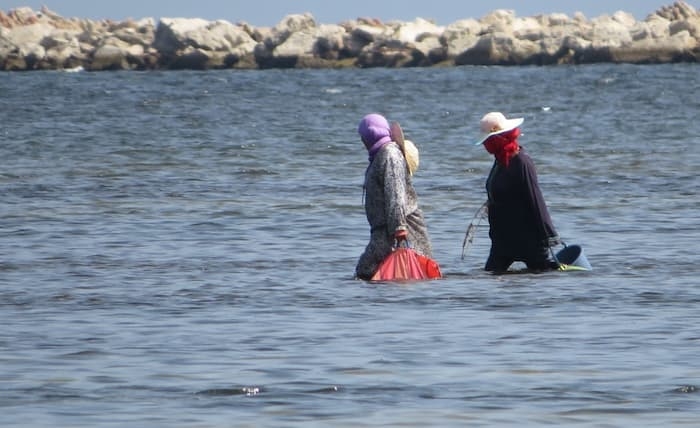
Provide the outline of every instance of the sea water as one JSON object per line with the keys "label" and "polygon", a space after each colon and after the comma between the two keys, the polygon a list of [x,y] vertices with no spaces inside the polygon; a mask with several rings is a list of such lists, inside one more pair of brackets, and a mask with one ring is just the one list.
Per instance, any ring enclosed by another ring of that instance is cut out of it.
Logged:
{"label": "sea water", "polygon": [[[59,72],[8,73],[0,75],[0,424],[4,427],[559,426],[694,426],[700,413],[700,283],[698,279],[700,127],[700,69],[697,64],[639,66],[602,64],[582,66],[389,69],[63,73]],[[462,244],[466,227],[485,198],[484,181],[493,160],[483,148],[472,146],[482,114],[494,110],[525,119],[521,140],[537,166],[541,188],[560,236],[568,243],[581,245],[594,271],[493,276],[482,271],[489,247],[488,226],[483,221],[463,259]],[[352,279],[355,264],[370,236],[362,204],[362,181],[368,158],[355,129],[362,115],[377,111],[400,123],[422,155],[414,180],[444,280],[413,284],[372,284]]]}

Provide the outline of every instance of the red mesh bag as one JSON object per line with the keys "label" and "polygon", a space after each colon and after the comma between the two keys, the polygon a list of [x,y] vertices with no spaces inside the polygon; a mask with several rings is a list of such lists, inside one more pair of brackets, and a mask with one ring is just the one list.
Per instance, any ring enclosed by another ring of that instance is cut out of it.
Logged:
{"label": "red mesh bag", "polygon": [[435,260],[417,253],[412,249],[407,247],[403,247],[396,248],[384,259],[371,279],[373,281],[402,281],[423,280],[436,279],[443,278],[438,264]]}

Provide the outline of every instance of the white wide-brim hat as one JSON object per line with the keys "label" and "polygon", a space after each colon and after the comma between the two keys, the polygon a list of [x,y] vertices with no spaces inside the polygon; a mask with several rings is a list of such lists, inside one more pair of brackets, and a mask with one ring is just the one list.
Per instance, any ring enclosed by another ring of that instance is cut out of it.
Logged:
{"label": "white wide-brim hat", "polygon": [[484,141],[493,135],[495,135],[512,130],[520,126],[524,122],[524,118],[516,118],[508,119],[500,112],[490,112],[483,116],[480,122],[480,134],[478,140],[474,145],[480,145],[484,143]]}

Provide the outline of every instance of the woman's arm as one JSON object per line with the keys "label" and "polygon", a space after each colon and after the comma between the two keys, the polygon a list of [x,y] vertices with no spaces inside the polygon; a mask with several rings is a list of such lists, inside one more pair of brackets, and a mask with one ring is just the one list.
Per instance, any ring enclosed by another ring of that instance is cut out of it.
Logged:
{"label": "woman's arm", "polygon": [[388,233],[394,235],[397,230],[407,230],[407,220],[406,222],[408,200],[406,187],[408,171],[405,159],[398,146],[390,145],[385,149],[388,151],[384,170],[384,187],[386,220]]}

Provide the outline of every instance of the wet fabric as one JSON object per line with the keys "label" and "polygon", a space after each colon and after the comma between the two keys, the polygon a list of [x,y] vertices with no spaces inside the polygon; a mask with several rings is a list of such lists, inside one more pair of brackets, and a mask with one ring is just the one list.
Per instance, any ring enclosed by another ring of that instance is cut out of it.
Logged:
{"label": "wet fabric", "polygon": [[404,156],[397,144],[391,143],[381,149],[367,169],[365,177],[365,210],[370,229],[370,240],[358,261],[356,268],[356,277],[363,279],[370,279],[382,261],[392,252],[395,231],[401,227],[408,231],[408,239],[417,253],[432,258],[432,248],[423,214],[418,205],[418,198],[412,182]]}
{"label": "wet fabric", "polygon": [[515,261],[522,261],[534,269],[550,268],[551,264],[549,258],[549,245],[557,241],[558,237],[540,189],[534,164],[522,146],[520,152],[512,157],[508,167],[502,166],[499,162],[495,161],[487,180],[489,232],[491,240],[491,250],[485,269],[490,271],[507,269],[509,265]]}

